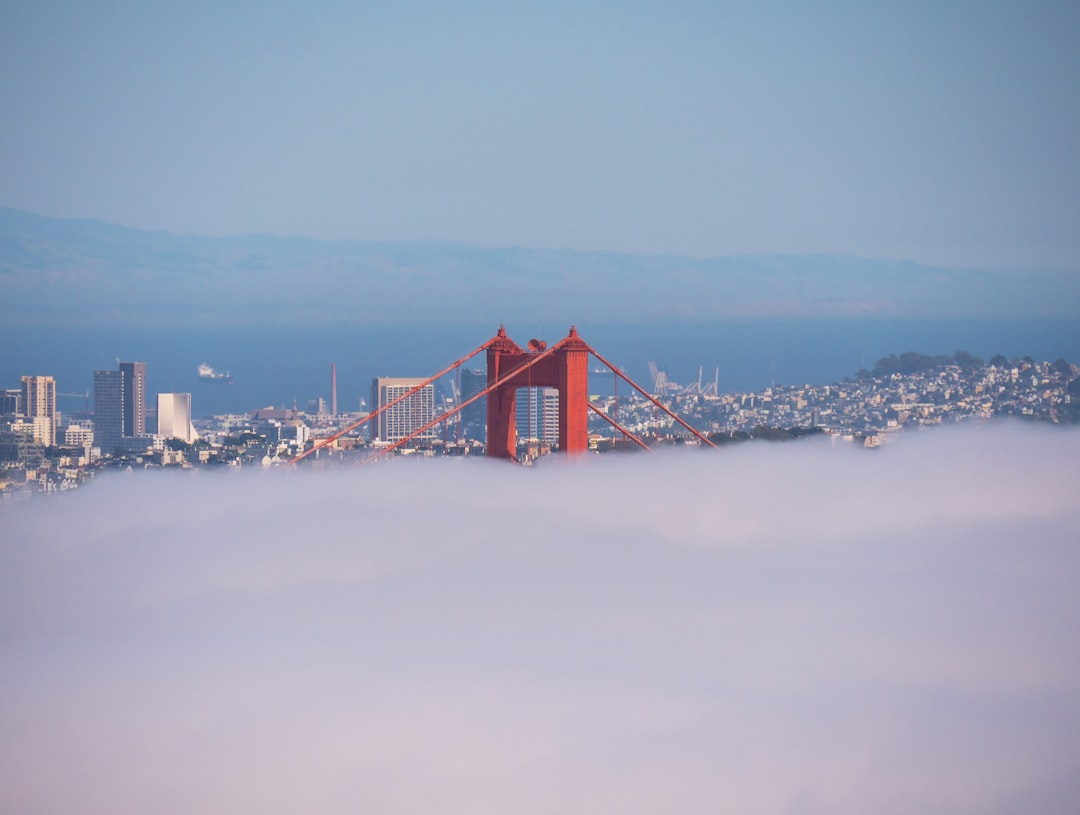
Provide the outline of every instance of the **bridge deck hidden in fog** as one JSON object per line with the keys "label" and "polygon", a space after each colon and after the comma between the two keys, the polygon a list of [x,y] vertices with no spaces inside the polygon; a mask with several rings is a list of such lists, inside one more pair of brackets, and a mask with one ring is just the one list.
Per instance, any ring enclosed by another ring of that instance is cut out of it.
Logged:
{"label": "bridge deck hidden in fog", "polygon": [[588,451],[588,414],[591,410],[645,450],[650,449],[646,443],[623,427],[612,417],[592,405],[588,398],[589,356],[593,357],[705,444],[715,447],[713,443],[679,417],[601,355],[579,336],[575,327],[571,327],[567,336],[549,347],[545,341],[532,339],[524,349],[517,345],[500,325],[495,336],[445,368],[351,425],[320,441],[293,459],[294,464],[378,417],[381,413],[414,396],[441,377],[455,370],[483,351],[487,354],[487,387],[394,443],[378,451],[377,455],[387,454],[413,440],[437,425],[451,418],[481,398],[487,398],[487,433],[486,456],[514,460],[516,448],[515,408],[518,388],[542,387],[557,389],[559,396],[558,442],[560,451],[570,454],[579,454]]}

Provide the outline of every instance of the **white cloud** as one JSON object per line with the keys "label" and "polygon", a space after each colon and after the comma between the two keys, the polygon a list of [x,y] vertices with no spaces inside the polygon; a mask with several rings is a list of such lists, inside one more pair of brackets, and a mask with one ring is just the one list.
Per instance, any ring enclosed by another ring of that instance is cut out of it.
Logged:
{"label": "white cloud", "polygon": [[1000,425],[938,432],[873,453],[804,443],[554,463],[530,471],[484,461],[404,462],[351,471],[107,478],[64,499],[12,508],[0,516],[0,636],[4,692],[0,702],[0,810],[25,812],[660,812],[1071,812],[1080,796],[1079,551],[1080,433]]}

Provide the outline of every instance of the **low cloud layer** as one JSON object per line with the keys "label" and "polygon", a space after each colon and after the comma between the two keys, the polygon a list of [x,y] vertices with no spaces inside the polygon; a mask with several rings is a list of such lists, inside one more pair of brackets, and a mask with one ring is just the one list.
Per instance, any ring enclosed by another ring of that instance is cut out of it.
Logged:
{"label": "low cloud layer", "polygon": [[926,433],[874,453],[815,442],[557,462],[529,470],[481,461],[403,461],[349,471],[114,475],[63,498],[0,512],[0,807],[4,812],[217,813],[548,813],[552,812],[929,813],[1074,812],[1080,797],[1080,542],[1080,432],[998,425]]}

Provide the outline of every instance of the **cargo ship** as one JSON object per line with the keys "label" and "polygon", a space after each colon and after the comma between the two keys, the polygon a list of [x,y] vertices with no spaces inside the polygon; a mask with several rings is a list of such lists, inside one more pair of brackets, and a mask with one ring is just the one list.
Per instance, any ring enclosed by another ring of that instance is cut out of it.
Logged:
{"label": "cargo ship", "polygon": [[201,380],[217,382],[232,383],[232,378],[228,372],[219,372],[204,362],[198,366],[198,376]]}

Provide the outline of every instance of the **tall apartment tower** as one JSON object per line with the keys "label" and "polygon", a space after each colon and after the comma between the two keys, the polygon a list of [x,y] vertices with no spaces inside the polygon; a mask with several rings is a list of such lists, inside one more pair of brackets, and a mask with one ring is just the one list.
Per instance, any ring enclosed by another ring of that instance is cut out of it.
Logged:
{"label": "tall apartment tower", "polygon": [[[484,441],[486,436],[486,398],[480,398],[463,409],[460,414],[463,438]],[[460,368],[460,401],[464,402],[483,391],[488,385],[486,371]]]}
{"label": "tall apartment tower", "polygon": [[22,393],[21,389],[8,389],[0,390],[0,416],[12,416],[21,415],[21,407]]}
{"label": "tall apartment tower", "polygon": [[556,446],[559,439],[559,391],[555,388],[534,387],[519,389],[516,401],[516,418],[517,434],[519,439],[532,439]]}
{"label": "tall apartment tower", "polygon": [[146,436],[146,362],[129,362],[119,364],[119,371],[94,371],[94,442],[105,455],[124,445],[124,440]]}
{"label": "tall apartment tower", "polygon": [[47,446],[55,446],[57,426],[55,379],[51,376],[22,376],[21,381],[20,408],[22,413],[33,425],[34,441]]}
{"label": "tall apartment tower", "polygon": [[[429,383],[421,390],[384,411],[377,417],[376,426],[372,428],[373,439],[388,443],[397,442],[434,420],[434,387]],[[414,378],[386,378],[373,379],[371,391],[371,405],[373,410],[381,409],[420,384],[425,380]],[[435,429],[431,427],[416,440],[432,440],[436,438]]]}
{"label": "tall apartment tower", "polygon": [[122,400],[124,415],[124,435],[132,437],[146,436],[146,371],[147,367],[145,362],[121,362],[119,367],[123,375],[122,394]]}
{"label": "tall apartment tower", "polygon": [[122,401],[122,370],[100,370],[94,372],[93,387],[94,412],[93,416],[94,444],[106,455],[112,453],[122,442],[124,432]]}

